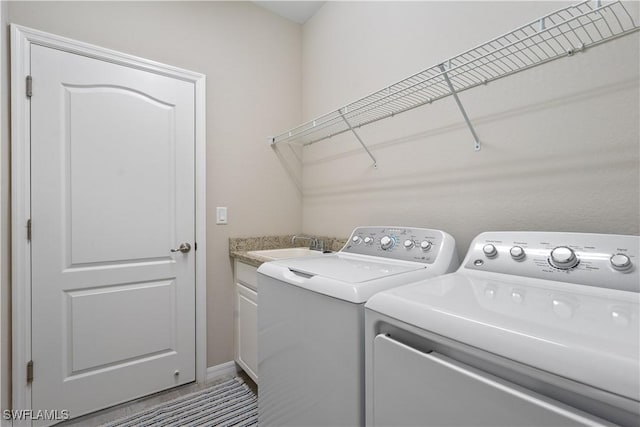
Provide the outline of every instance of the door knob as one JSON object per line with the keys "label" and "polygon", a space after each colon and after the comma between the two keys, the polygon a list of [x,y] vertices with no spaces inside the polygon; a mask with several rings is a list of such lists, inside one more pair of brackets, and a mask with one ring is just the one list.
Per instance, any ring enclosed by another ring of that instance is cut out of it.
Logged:
{"label": "door knob", "polygon": [[180,244],[179,248],[169,250],[173,253],[177,252],[188,253],[191,249],[191,245],[188,243],[184,243]]}

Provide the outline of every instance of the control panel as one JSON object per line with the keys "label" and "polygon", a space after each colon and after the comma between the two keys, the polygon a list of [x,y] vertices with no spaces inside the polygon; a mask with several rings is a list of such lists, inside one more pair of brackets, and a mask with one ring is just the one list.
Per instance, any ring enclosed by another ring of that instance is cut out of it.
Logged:
{"label": "control panel", "polygon": [[492,272],[600,287],[640,292],[640,274],[638,269],[640,246],[640,236],[634,236],[549,232],[486,232],[477,236],[472,243],[463,265],[467,269]]}
{"label": "control panel", "polygon": [[352,233],[346,244],[341,251],[345,252],[409,261],[420,262],[430,264],[434,263],[441,252],[444,244],[450,245],[455,244],[451,236],[439,230],[420,228],[394,227],[358,227]]}

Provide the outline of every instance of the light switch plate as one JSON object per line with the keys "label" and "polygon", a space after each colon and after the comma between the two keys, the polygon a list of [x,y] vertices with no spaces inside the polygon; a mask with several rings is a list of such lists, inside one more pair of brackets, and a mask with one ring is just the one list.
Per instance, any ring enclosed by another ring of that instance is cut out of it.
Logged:
{"label": "light switch plate", "polygon": [[216,224],[227,224],[228,222],[227,211],[227,207],[216,207]]}

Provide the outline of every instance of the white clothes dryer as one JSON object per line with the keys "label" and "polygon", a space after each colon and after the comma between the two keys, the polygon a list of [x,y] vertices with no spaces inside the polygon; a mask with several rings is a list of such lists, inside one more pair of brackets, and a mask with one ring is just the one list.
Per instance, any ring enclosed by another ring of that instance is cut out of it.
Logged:
{"label": "white clothes dryer", "polygon": [[330,254],[265,263],[258,270],[258,372],[258,421],[261,426],[297,426],[364,425],[364,303],[375,293],[394,287],[454,271],[459,264],[454,238],[443,231],[420,228],[396,227],[357,227],[344,247],[334,254]]}
{"label": "white clothes dryer", "polygon": [[640,422],[640,393],[639,268],[640,238],[636,236],[527,232],[486,232],[475,238],[461,267],[455,273],[382,292],[372,297],[366,304],[366,425],[469,425],[550,426],[573,425],[609,425],[638,426]]}

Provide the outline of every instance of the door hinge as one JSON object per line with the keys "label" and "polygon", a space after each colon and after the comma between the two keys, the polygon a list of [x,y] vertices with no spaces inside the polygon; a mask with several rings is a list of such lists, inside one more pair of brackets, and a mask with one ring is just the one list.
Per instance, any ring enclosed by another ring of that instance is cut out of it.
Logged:
{"label": "door hinge", "polygon": [[28,75],[27,77],[26,75],[26,96],[30,98],[31,96],[32,98],[32,76]]}
{"label": "door hinge", "polygon": [[28,218],[26,228],[27,226],[27,240],[30,241],[31,241],[32,235],[32,222],[30,218],[29,220]]}
{"label": "door hinge", "polygon": [[26,370],[26,375],[27,383],[31,383],[33,380],[34,375],[33,372],[33,365],[34,365],[32,360],[31,360],[27,363]]}

